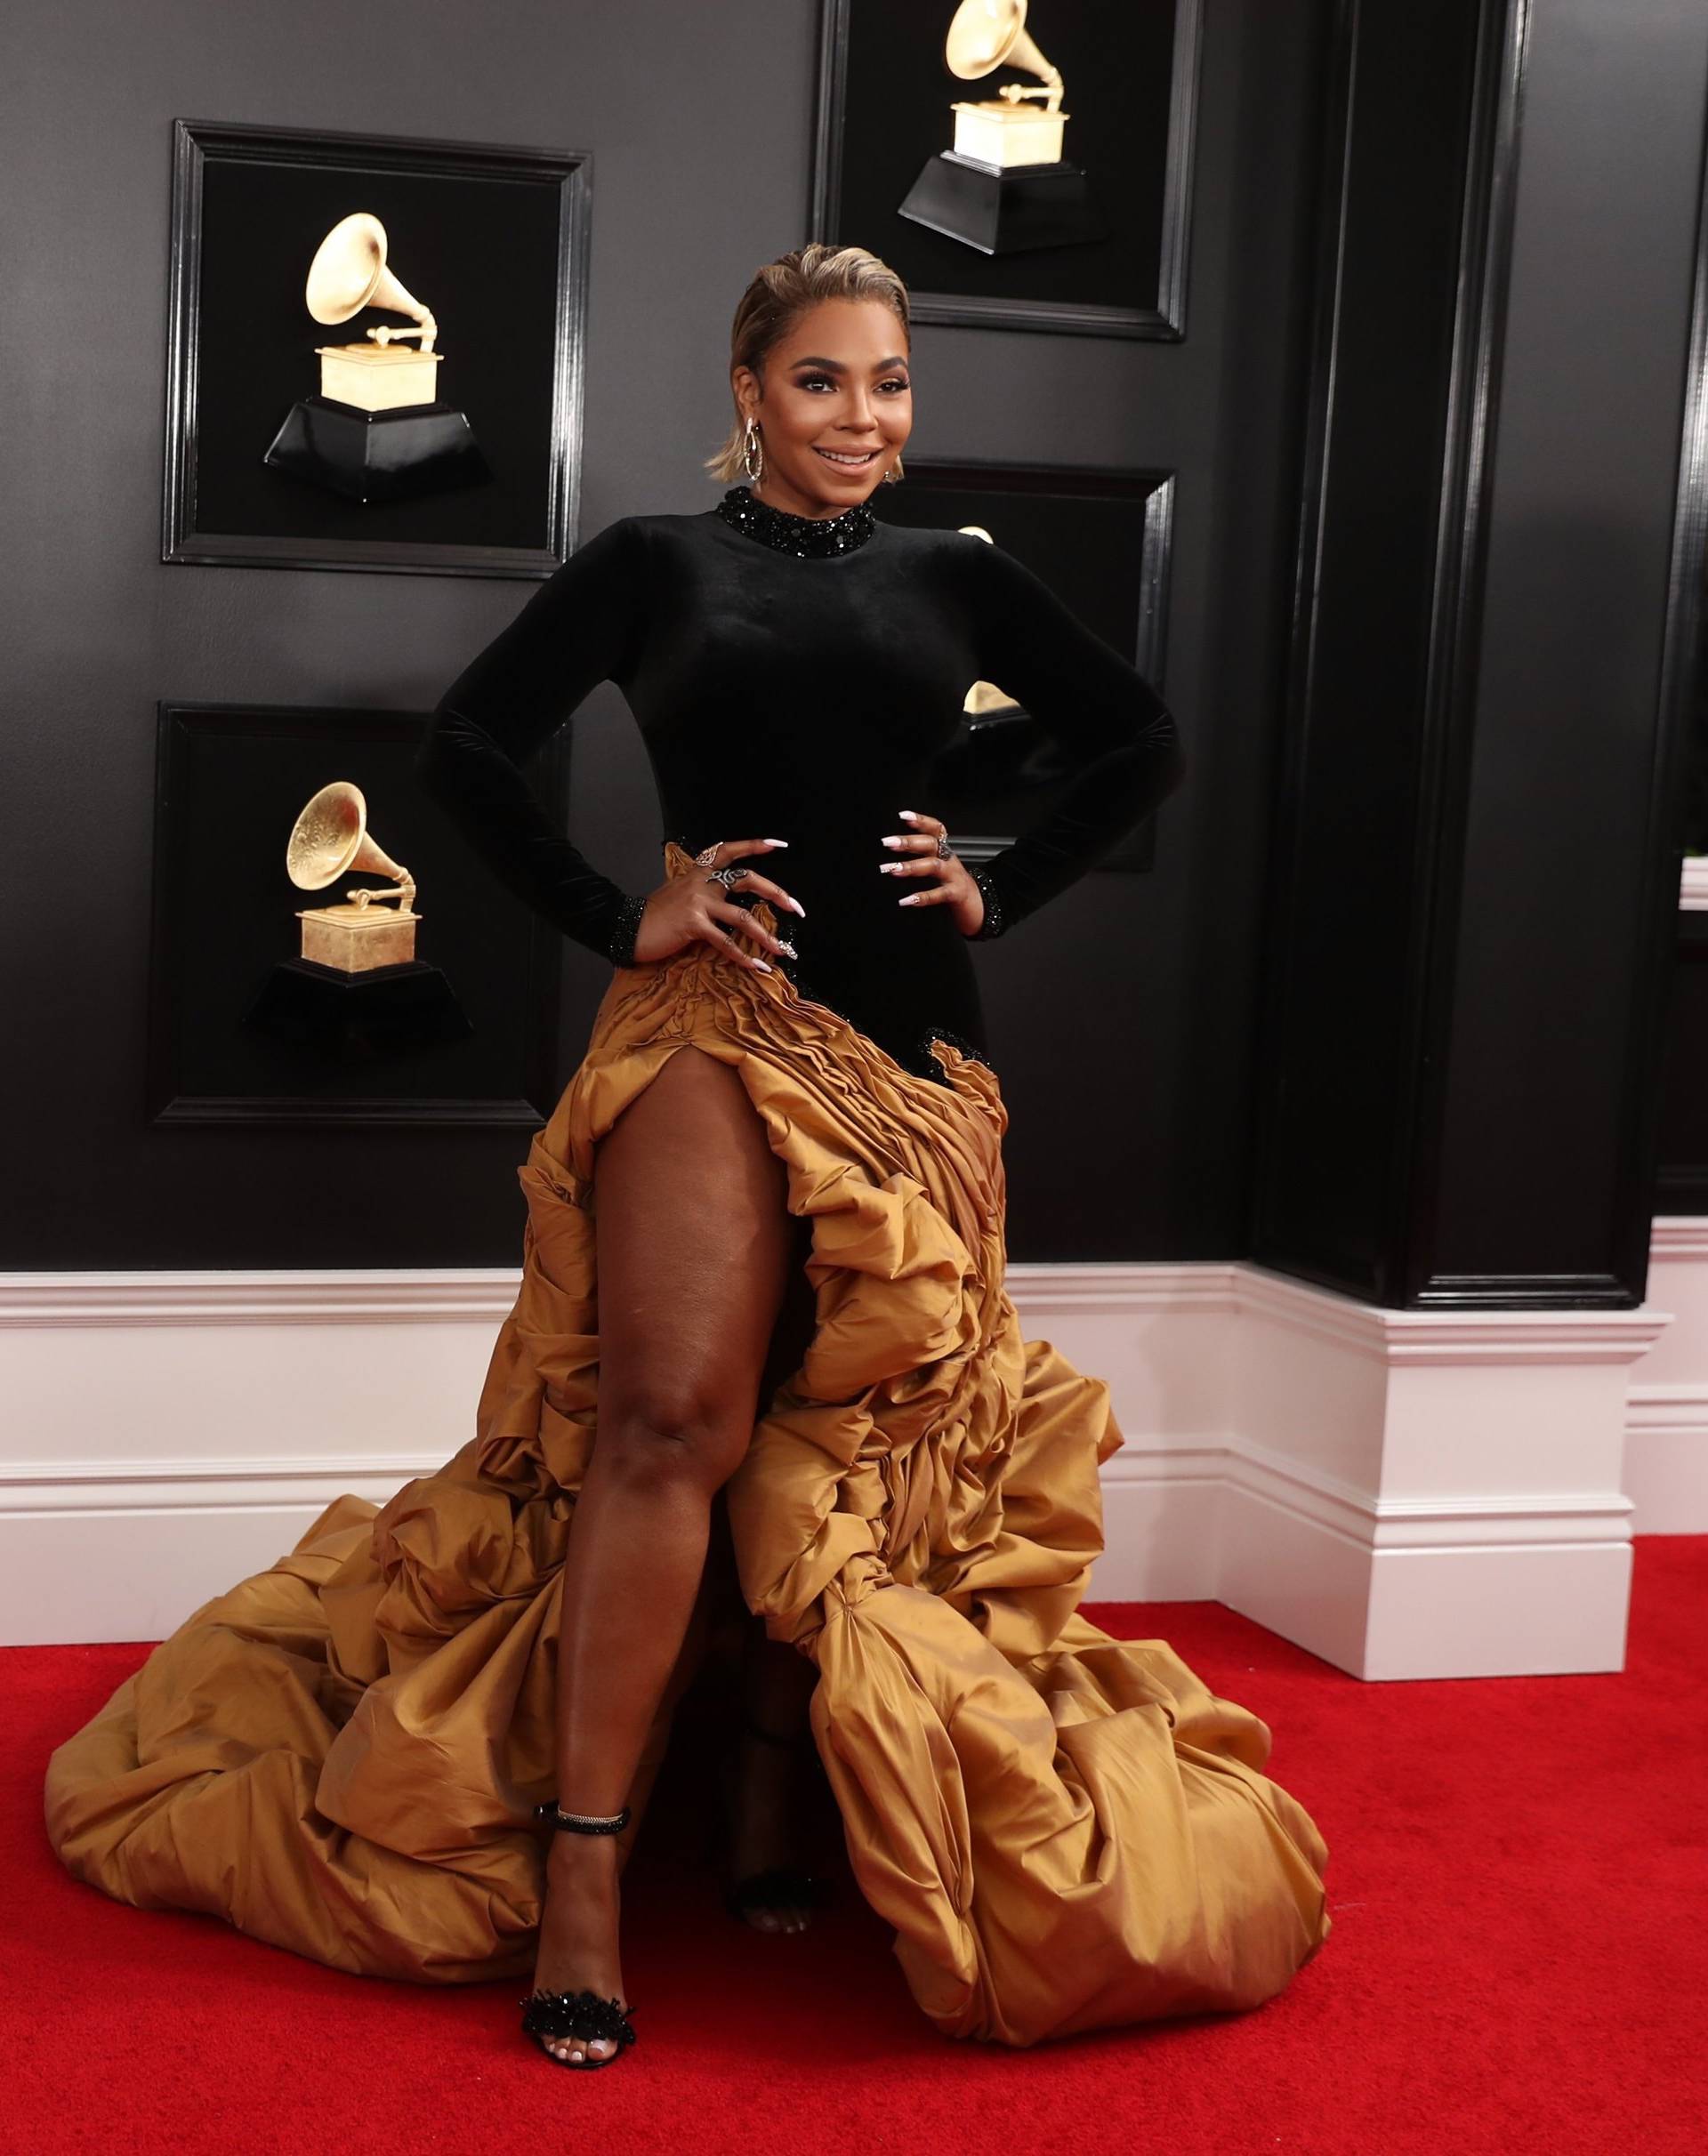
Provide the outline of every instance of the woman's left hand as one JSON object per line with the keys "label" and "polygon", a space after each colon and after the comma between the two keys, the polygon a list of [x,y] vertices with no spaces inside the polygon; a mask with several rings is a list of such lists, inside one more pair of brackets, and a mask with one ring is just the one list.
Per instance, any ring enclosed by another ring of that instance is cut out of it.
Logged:
{"label": "woman's left hand", "polygon": [[963,937],[974,936],[984,920],[984,894],[957,856],[938,854],[939,839],[947,833],[941,820],[922,813],[904,810],[899,813],[907,827],[903,833],[887,834],[882,842],[900,857],[881,864],[881,868],[898,880],[916,880],[920,885],[897,902],[904,906],[940,905],[947,907]]}

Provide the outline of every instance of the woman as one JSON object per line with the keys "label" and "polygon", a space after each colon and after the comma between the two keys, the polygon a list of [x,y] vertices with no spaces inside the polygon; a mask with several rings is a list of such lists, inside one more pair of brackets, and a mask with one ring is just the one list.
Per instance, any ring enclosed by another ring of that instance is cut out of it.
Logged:
{"label": "woman", "polygon": [[[736,312],[730,377],[737,422],[713,471],[748,478],[704,513],[624,517],[579,549],[446,693],[422,761],[423,778],[509,886],[615,966],[583,1061],[520,1173],[528,1205],[521,1291],[495,1348],[470,1446],[380,1510],[342,1500],[282,1564],[196,1614],[52,1765],[49,1828],[70,1868],[127,1900],[214,1909],[256,1934],[350,1968],[450,1982],[533,1967],[523,2029],[561,2063],[602,2065],[634,2040],[619,1961],[619,1881],[683,1691],[704,1651],[721,1524],[752,1626],[745,1714],[753,1732],[732,1779],[740,1914],[797,1929],[817,1886],[792,1861],[787,1736],[810,1729],[863,1893],[889,1921],[914,1998],[944,2031],[1009,2042],[1268,1999],[1326,1938],[1323,1838],[1299,1804],[1264,1775],[1268,1727],[1206,1688],[1161,1642],[1116,1643],[1076,1613],[1101,1540],[1098,1468],[1122,1442],[1102,1385],[1021,1331],[1003,1285],[1003,1108],[967,944],[1007,932],[1084,873],[1183,776],[1174,723],[1149,685],[1017,561],[978,536],[884,525],[869,498],[898,476],[912,420],[906,290],[866,251],[812,245],[760,270]],[[520,766],[602,678],[620,682],[642,728],[665,808],[665,879],[649,893],[623,891],[552,827]],[[1076,768],[1059,802],[988,865],[970,873],[921,796],[978,680],[995,681],[1062,742]]]}

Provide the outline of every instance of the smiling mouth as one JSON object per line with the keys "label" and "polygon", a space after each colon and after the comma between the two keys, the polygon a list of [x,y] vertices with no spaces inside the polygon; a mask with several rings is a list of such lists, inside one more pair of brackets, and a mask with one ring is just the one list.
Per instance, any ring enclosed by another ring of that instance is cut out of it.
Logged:
{"label": "smiling mouth", "polygon": [[815,453],[831,463],[850,470],[859,469],[870,463],[881,451],[875,448],[864,452],[853,453],[832,451],[815,445]]}

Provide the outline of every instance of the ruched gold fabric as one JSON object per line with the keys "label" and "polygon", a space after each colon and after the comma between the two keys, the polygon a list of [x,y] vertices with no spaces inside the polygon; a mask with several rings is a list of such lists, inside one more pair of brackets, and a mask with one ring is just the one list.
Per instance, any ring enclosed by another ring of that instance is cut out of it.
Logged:
{"label": "ruched gold fabric", "polygon": [[[528,1208],[521,1289],[496,1342],[468,1446],[381,1508],[342,1498],[277,1565],[197,1611],[51,1760],[45,1806],[52,1844],[73,1873],[131,1903],[209,1911],[258,1936],[349,1970],[447,1983],[530,1971],[544,1855],[529,1810],[551,1793],[560,1569],[597,1420],[599,1353],[592,1187],[595,1144],[670,1058],[689,1045],[735,1067],[787,1174],[790,1211],[809,1220],[817,1326],[802,1364],[770,1398],[725,1495],[745,1600],[818,1669],[810,1718],[861,1891],[889,1925],[912,1994],[943,2033],[1024,2046],[1050,2036],[1195,2011],[1251,2008],[1278,1991],[1328,1936],[1323,1838],[1299,1803],[1263,1774],[1271,1735],[1253,1712],[1212,1693],[1163,1641],[1116,1642],[1076,1613],[1101,1536],[1099,1468],[1122,1444],[1105,1386],[1021,1330],[1004,1287],[1003,1101],[993,1070],[939,1041],[947,1086],[914,1076],[836,1014],[802,998],[781,971],[759,976],[697,945],[666,962],[615,972],[581,1065],[520,1173]],[[685,1655],[649,1737],[621,1854],[631,1858],[691,1660]],[[694,867],[672,843],[669,873]]]}

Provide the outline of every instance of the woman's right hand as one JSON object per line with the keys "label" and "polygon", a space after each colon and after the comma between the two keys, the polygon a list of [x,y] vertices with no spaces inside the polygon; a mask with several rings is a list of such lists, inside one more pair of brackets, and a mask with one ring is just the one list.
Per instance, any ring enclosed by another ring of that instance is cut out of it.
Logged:
{"label": "woman's right hand", "polygon": [[[634,941],[633,960],[640,964],[667,959],[696,941],[705,941],[744,966],[765,973],[773,969],[737,943],[737,935],[749,937],[765,949],[794,956],[794,945],[767,933],[748,910],[734,904],[711,873],[753,853],[763,855],[787,845],[787,841],[768,839],[719,842],[699,874],[673,876],[648,895]],[[805,908],[779,885],[753,868],[744,869],[737,886],[804,918]]]}

